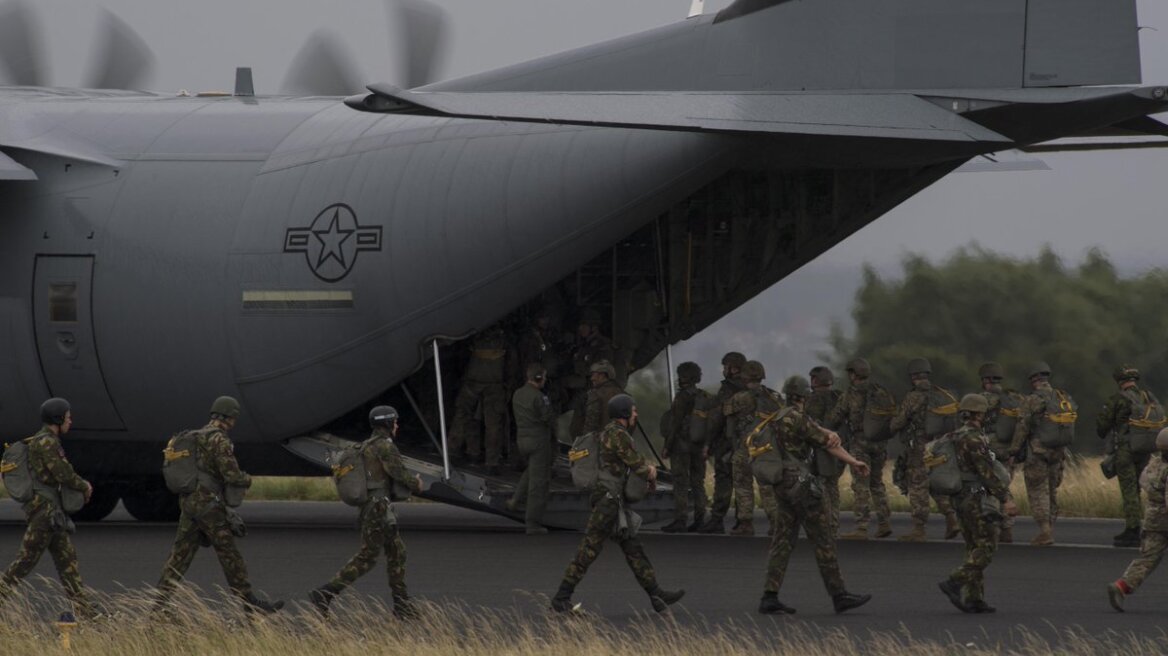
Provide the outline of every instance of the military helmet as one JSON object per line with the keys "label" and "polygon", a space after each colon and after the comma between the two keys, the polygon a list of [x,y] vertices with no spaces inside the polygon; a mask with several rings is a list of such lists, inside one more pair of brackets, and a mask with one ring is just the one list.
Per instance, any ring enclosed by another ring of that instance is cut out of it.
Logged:
{"label": "military helmet", "polygon": [[741,370],[741,374],[744,379],[756,381],[760,381],[766,378],[765,368],[759,361],[752,360],[745,363]]}
{"label": "military helmet", "polygon": [[53,397],[42,403],[40,410],[42,424],[59,426],[63,424],[67,413],[71,412],[71,406],[69,402],[62,398]]}
{"label": "military helmet", "polygon": [[834,382],[834,375],[830,368],[823,366],[816,366],[810,370],[809,375],[812,381],[819,385],[832,385]]}
{"label": "military helmet", "polygon": [[684,362],[677,366],[676,373],[680,381],[695,383],[700,382],[702,374],[700,366],[693,362]]}
{"label": "military helmet", "polygon": [[630,419],[635,405],[635,400],[627,394],[619,394],[612,397],[608,402],[608,413],[610,418],[615,419]]}
{"label": "military helmet", "polygon": [[862,378],[865,378],[871,375],[871,367],[869,362],[863,358],[856,358],[847,363],[845,370]]}
{"label": "military helmet", "polygon": [[735,367],[741,370],[745,365],[747,361],[745,356],[741,353],[737,352],[727,352],[721,360],[721,365]]}
{"label": "military helmet", "polygon": [[617,378],[614,366],[607,360],[599,360],[591,365],[590,369],[590,373],[605,373],[610,380]]}
{"label": "military helmet", "polygon": [[1048,377],[1051,375],[1051,368],[1046,362],[1038,362],[1029,367],[1027,378],[1032,379],[1039,376]]}
{"label": "military helmet", "polygon": [[978,373],[979,378],[994,378],[1001,379],[1005,377],[1002,365],[996,362],[988,362],[980,366]]}
{"label": "military helmet", "polygon": [[1168,450],[1168,428],[1164,428],[1158,433],[1155,444],[1156,449],[1163,451]]}
{"label": "military helmet", "polygon": [[969,412],[984,413],[988,411],[989,407],[988,401],[984,395],[975,393],[971,393],[963,396],[959,403],[958,410],[964,412]]}
{"label": "military helmet", "polygon": [[921,374],[931,374],[932,370],[930,362],[924,358],[915,358],[910,360],[907,367],[907,371],[910,376]]}
{"label": "military helmet", "polygon": [[392,406],[384,405],[373,407],[369,414],[369,422],[371,427],[377,427],[392,428],[394,424],[399,418],[398,412]]}
{"label": "military helmet", "polygon": [[219,396],[213,403],[210,410],[210,415],[228,418],[237,418],[241,412],[241,407],[239,403],[235,398],[228,396]]}
{"label": "military helmet", "polygon": [[1129,380],[1140,380],[1140,373],[1138,369],[1128,364],[1123,364],[1116,368],[1113,373],[1113,378],[1117,383]]}
{"label": "military helmet", "polygon": [[790,397],[794,396],[806,398],[810,393],[810,384],[807,379],[799,375],[793,375],[786,379],[782,388],[782,392],[786,397]]}

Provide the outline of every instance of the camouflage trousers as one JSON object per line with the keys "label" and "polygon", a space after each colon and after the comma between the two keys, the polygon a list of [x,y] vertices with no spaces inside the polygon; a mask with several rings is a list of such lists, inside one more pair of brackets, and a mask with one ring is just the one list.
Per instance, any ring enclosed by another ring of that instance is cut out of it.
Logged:
{"label": "camouflage trousers", "polygon": [[[733,490],[736,508],[736,517],[739,522],[752,522],[754,515],[754,500],[755,478],[752,471],[749,454],[744,444],[739,443],[735,446],[735,450],[732,458],[732,472]],[[778,526],[777,507],[773,487],[765,485],[759,485],[759,496],[760,502],[771,526]]]}
{"label": "camouflage trousers", "polygon": [[824,503],[826,504],[828,512],[828,523],[829,535],[833,541],[837,539],[839,532],[840,496],[839,480],[842,472],[828,476],[821,477],[822,486],[824,491]]}
{"label": "camouflage trousers", "polygon": [[1065,449],[1036,453],[1032,450],[1022,467],[1031,514],[1039,526],[1049,525],[1058,515],[1057,491],[1062,482],[1065,456]]}
{"label": "camouflage trousers", "polygon": [[[467,457],[474,462],[482,457],[485,448],[485,465],[499,466],[503,447],[507,443],[508,423],[507,394],[503,383],[487,383],[468,380],[462,384],[455,401],[455,411],[450,433],[449,452],[457,454],[465,447]],[[481,433],[478,424],[478,412],[480,408],[483,428]]]}
{"label": "camouflage trousers", "polygon": [[712,519],[722,519],[728,514],[733,496],[733,477],[732,452],[728,445],[724,445],[720,451],[716,448],[711,448],[711,463],[713,470],[714,483],[712,497],[710,501],[710,511]]}
{"label": "camouflage trousers", "polygon": [[[906,472],[910,512],[914,525],[922,527],[926,524],[930,510],[930,491],[928,479],[928,471],[924,461],[924,457],[927,444],[924,440],[913,440],[906,450],[907,459]],[[933,496],[939,512],[948,516],[954,513],[950,498],[943,496]]]}
{"label": "camouflage trousers", "polygon": [[1168,533],[1157,531],[1144,531],[1141,538],[1140,553],[1128,566],[1121,579],[1128,584],[1133,592],[1140,587],[1147,578],[1156,568],[1160,563],[1168,546]]}
{"label": "camouflage trousers", "polygon": [[361,536],[360,549],[337,573],[327,586],[330,591],[339,592],[373,569],[382,550],[386,552],[386,565],[389,587],[394,597],[407,597],[408,592],[405,580],[406,548],[392,516],[389,501],[383,497],[371,500],[361,506],[358,518]]}
{"label": "camouflage trousers", "polygon": [[705,515],[707,504],[707,497],[705,489],[705,481],[706,461],[701,457],[700,446],[687,445],[670,453],[670,472],[672,476],[675,513],[675,519],[686,520],[689,512],[693,511],[695,520],[701,520]]}
{"label": "camouflage trousers", "polygon": [[814,548],[816,561],[827,592],[833,597],[846,591],[839,566],[835,542],[829,534],[829,509],[823,498],[816,501],[799,494],[785,494],[786,486],[767,486],[776,500],[777,522],[769,551],[767,571],[764,587],[765,592],[780,592],[795,543],[801,526]]}
{"label": "camouflage trousers", "polygon": [[[1004,514],[1003,518],[1000,523],[1001,531],[1011,531],[1011,534],[1015,523],[1015,517]],[[1006,462],[1002,462],[1009,473],[1009,480],[1011,485],[1015,478],[1019,466],[1015,464],[1010,464]]]}
{"label": "camouflage trousers", "polygon": [[542,527],[543,517],[545,513],[550,484],[553,460],[552,453],[553,445],[550,440],[542,440],[531,453],[526,454],[526,467],[517,485],[514,500],[516,507],[525,507],[525,523],[528,528]]}
{"label": "camouflage trousers", "polygon": [[888,458],[887,451],[882,445],[873,447],[864,445],[853,450],[853,457],[869,465],[871,472],[869,476],[862,476],[852,471],[852,489],[854,496],[854,514],[857,529],[868,530],[872,508],[874,503],[878,523],[885,524],[890,521],[890,508],[884,478],[884,470]]}
{"label": "camouflage trousers", "polygon": [[950,574],[950,580],[962,584],[965,590],[967,601],[984,600],[984,571],[990,564],[997,545],[998,522],[985,519],[982,513],[981,503],[984,493],[964,494],[954,497],[957,514],[965,543],[965,558],[962,564]]}
{"label": "camouflage trousers", "polygon": [[172,549],[157,586],[160,592],[160,602],[166,602],[191,565],[200,547],[208,541],[217,556],[231,592],[241,598],[247,598],[252,592],[246,564],[236,545],[228,520],[226,506],[201,491],[183,496],[180,501],[181,513],[177,531]]}
{"label": "camouflage trousers", "polygon": [[1138,454],[1131,451],[1130,441],[1125,437],[1117,442],[1115,453],[1115,467],[1122,500],[1122,510],[1127,528],[1140,528],[1142,516],[1142,508],[1139,483],[1140,476],[1150,459],[1150,454]]}
{"label": "camouflage trousers", "polygon": [[641,587],[648,592],[657,589],[657,582],[655,572],[637,536],[630,537],[618,534],[619,514],[622,510],[620,502],[608,493],[598,492],[592,496],[592,508],[585,531],[585,535],[573,560],[569,565],[564,575],[563,582],[574,589],[582,579],[590,566],[599,555],[606,540],[612,539],[619,545],[629,566]]}
{"label": "camouflage trousers", "polygon": [[0,581],[0,596],[6,596],[17,583],[31,573],[46,550],[50,553],[64,591],[74,605],[76,614],[83,616],[92,615],[93,607],[84,589],[79,571],[77,553],[68,532],[62,527],[54,527],[53,515],[59,512],[55,503],[38,496],[32,501],[23,505],[28,524],[16,560],[10,564]]}

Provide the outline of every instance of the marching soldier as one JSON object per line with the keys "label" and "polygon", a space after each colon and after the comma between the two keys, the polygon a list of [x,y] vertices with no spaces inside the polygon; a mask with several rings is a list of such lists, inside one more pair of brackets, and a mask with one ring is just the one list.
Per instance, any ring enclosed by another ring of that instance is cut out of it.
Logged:
{"label": "marching soldier", "polygon": [[[727,430],[734,440],[732,467],[737,522],[730,534],[741,536],[753,536],[754,497],[755,479],[752,473],[749,452],[744,440],[758,424],[766,417],[782,407],[782,401],[776,392],[760,384],[765,378],[765,370],[762,364],[756,361],[748,361],[744,367],[742,376],[747,389],[736,394],[724,404],[723,409],[727,424]],[[776,530],[778,518],[773,488],[762,485],[759,490],[759,497],[770,526],[771,534]]]}
{"label": "marching soldier", "polygon": [[[704,445],[695,443],[691,434],[695,411],[700,411],[699,404],[704,407],[704,399],[709,396],[697,387],[702,373],[700,368],[695,362],[684,362],[677,367],[678,387],[670,412],[672,418],[665,445],[665,456],[670,459],[675,507],[675,520],[661,529],[665,533],[694,532],[704,524],[706,506]],[[693,523],[686,523],[692,502]]]}
{"label": "marching soldier", "polygon": [[215,400],[210,411],[210,423],[200,431],[195,456],[200,475],[197,490],[180,497],[181,514],[173,547],[158,583],[158,608],[164,608],[188,569],[200,547],[206,542],[215,550],[231,591],[243,601],[248,611],[275,612],[284,606],[283,600],[271,602],[257,598],[253,592],[245,562],[236,545],[224,496],[226,486],[249,488],[252,482],[251,477],[240,470],[228,433],[235,425],[241,411],[238,400],[223,395]]}
{"label": "marching soldier", "polygon": [[725,532],[724,519],[729,510],[733,496],[732,457],[734,451],[733,430],[728,428],[722,407],[736,394],[747,389],[741,378],[741,372],[746,363],[745,355],[737,352],[728,352],[722,358],[723,378],[720,388],[713,401],[707,418],[708,434],[703,453],[711,459],[714,477],[714,487],[710,507],[710,517],[697,531],[701,533],[720,534]]}
{"label": "marching soldier", "polygon": [[518,447],[521,455],[526,458],[526,467],[516,487],[516,493],[506,504],[511,511],[517,511],[521,507],[525,509],[526,531],[528,535],[545,534],[549,531],[541,524],[546,507],[553,461],[554,429],[556,414],[548,397],[544,392],[548,374],[542,364],[532,363],[527,366],[525,385],[516,391],[512,398],[512,409],[516,425]]}
{"label": "marching soldier", "polygon": [[393,614],[400,619],[410,619],[416,616],[416,610],[410,600],[405,580],[406,551],[390,501],[391,487],[396,484],[405,486],[415,493],[421,493],[423,485],[420,475],[410,475],[393,440],[398,431],[398,413],[392,406],[377,406],[370,411],[369,418],[372,434],[365,443],[361,456],[364,460],[366,481],[369,493],[368,500],[360,506],[359,517],[361,541],[359,550],[327,584],[311,591],[309,596],[312,603],[326,617],[332,600],[345,589],[373,568],[381,551],[385,550],[388,579],[393,601]]}
{"label": "marching soldier", "polygon": [[[499,474],[502,451],[506,442],[508,417],[507,413],[508,343],[501,325],[496,324],[475,337],[471,353],[455,403],[455,412],[450,433],[449,451],[458,455],[465,445],[467,458],[475,463],[485,454],[485,463],[488,475]],[[476,419],[476,410],[481,412],[483,432],[480,432]]]}
{"label": "marching soldier", "polygon": [[1113,377],[1119,388],[1118,392],[1108,398],[1097,420],[1096,432],[1101,439],[1112,438],[1115,470],[1121,493],[1125,528],[1123,532],[1115,536],[1113,543],[1115,547],[1135,547],[1140,545],[1140,528],[1141,506],[1139,480],[1141,473],[1149,461],[1151,454],[1133,443],[1133,438],[1142,433],[1151,433],[1164,427],[1164,411],[1157,399],[1148,391],[1139,387],[1140,371],[1129,365],[1122,365],[1115,370]]}
{"label": "marching soldier", "polygon": [[[1019,414],[1019,409],[1024,397],[1017,392],[1003,387],[1004,371],[1001,365],[995,362],[988,362],[981,366],[978,373],[982,388],[981,394],[987,399],[988,409],[983,420],[983,429],[989,440],[990,448],[996,459],[1006,467],[1012,483],[1017,467],[1009,462],[1010,447]],[[1015,516],[1007,514],[1002,519],[998,541],[1002,543],[1012,543]]]}
{"label": "marching soldier", "polygon": [[[866,540],[873,504],[877,520],[876,537],[885,538],[892,534],[890,523],[891,513],[883,474],[888,456],[884,442],[876,441],[877,435],[868,435],[865,430],[865,417],[870,413],[889,412],[886,408],[869,407],[872,391],[884,389],[870,380],[871,368],[867,360],[858,358],[846,364],[850,385],[828,417],[824,425],[833,431],[846,426],[850,437],[849,451],[859,460],[868,465],[869,475],[853,471],[852,482],[856,528],[853,532],[840,536],[846,539]],[[881,420],[882,426],[887,427],[888,419],[887,413]],[[889,402],[894,401],[889,393],[885,395]]]}
{"label": "marching soldier", "polygon": [[[959,610],[968,613],[993,613],[996,609],[984,601],[984,571],[989,565],[996,547],[996,536],[1002,516],[1016,514],[1017,510],[1009,492],[1008,483],[999,479],[994,470],[994,457],[985,438],[983,420],[989,410],[989,404],[982,394],[969,394],[963,397],[959,405],[964,425],[949,437],[955,446],[957,467],[961,472],[962,490],[951,498],[958,512],[966,548],[964,563],[951,573],[949,578],[939,584],[939,588]],[[996,499],[1001,510],[986,509],[986,496]],[[966,594],[962,599],[963,586]]]}
{"label": "marching soldier", "polygon": [[7,569],[0,580],[0,596],[8,596],[16,584],[30,574],[45,551],[49,551],[65,593],[71,601],[78,616],[91,619],[97,612],[84,589],[78,566],[77,553],[70,537],[71,522],[62,509],[60,490],[66,488],[82,493],[86,503],[92,497],[93,486],[77,474],[65,456],[60,439],[70,431],[72,423],[71,405],[63,398],[50,398],[42,404],[40,410],[42,429],[33,436],[24,440],[28,447],[28,467],[35,496],[22,506],[27,518],[27,526],[17,558]]}
{"label": "marching soldier", "polygon": [[1141,486],[1147,495],[1147,504],[1143,520],[1143,528],[1139,556],[1131,562],[1121,578],[1108,586],[1109,602],[1116,611],[1124,612],[1124,601],[1127,595],[1133,594],[1159,564],[1168,548],[1168,507],[1166,503],[1166,489],[1168,485],[1168,427],[1158,433],[1155,443],[1157,454],[1152,458],[1141,476]]}
{"label": "marching soldier", "polygon": [[[830,413],[842,397],[842,393],[834,388],[834,375],[827,366],[816,366],[809,373],[812,392],[806,403],[805,412],[808,417],[820,425],[825,426]],[[830,511],[830,535],[834,541],[838,536],[840,499],[839,480],[843,470],[834,466],[830,472],[814,472],[822,478],[827,501]]]}
{"label": "marching soldier", "polygon": [[[782,603],[778,598],[794,545],[801,526],[814,546],[816,560],[825,586],[837,614],[862,606],[871,599],[870,595],[857,595],[847,592],[839,566],[835,542],[829,534],[828,508],[822,498],[817,498],[818,477],[813,477],[806,466],[815,448],[825,449],[835,458],[848,464],[859,474],[866,474],[868,466],[850,455],[842,446],[838,434],[823,430],[805,415],[805,402],[810,393],[808,381],[800,376],[793,376],[784,383],[783,391],[789,405],[774,421],[774,443],[762,447],[769,447],[780,454],[784,464],[778,484],[767,485],[777,499],[777,529],[771,542],[764,591],[758,611],[764,614],[793,614],[796,610]],[[756,449],[760,446],[756,443],[751,447]]]}
{"label": "marching soldier", "polygon": [[636,451],[630,433],[636,425],[638,415],[634,399],[623,393],[609,400],[609,415],[612,419],[605,427],[599,441],[599,467],[614,484],[598,484],[591,497],[592,508],[582,542],[575,557],[568,567],[558,590],[551,603],[552,610],[559,612],[570,612],[578,607],[571,602],[573,592],[601,551],[606,540],[613,539],[620,547],[630,568],[641,586],[647,593],[654,609],[661,613],[684,596],[685,590],[670,591],[660,588],[653,568],[633,528],[621,530],[619,514],[626,512],[623,506],[623,496],[627,478],[631,473],[646,478],[651,484],[656,481],[657,470]]}

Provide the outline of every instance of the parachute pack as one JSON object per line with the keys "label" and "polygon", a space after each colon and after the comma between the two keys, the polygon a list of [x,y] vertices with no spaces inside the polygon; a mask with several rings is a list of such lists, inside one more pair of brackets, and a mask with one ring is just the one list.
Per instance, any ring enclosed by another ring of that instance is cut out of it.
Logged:
{"label": "parachute pack", "polygon": [[1074,438],[1074,425],[1078,420],[1077,405],[1071,396],[1061,389],[1043,389],[1036,392],[1045,403],[1045,409],[1042,415],[1038,418],[1035,428],[1035,433],[1040,445],[1045,448],[1058,448],[1072,445]]}
{"label": "parachute pack", "polygon": [[1156,438],[1161,429],[1165,428],[1168,424],[1164,408],[1154,395],[1145,390],[1126,390],[1122,393],[1129,401],[1132,409],[1129,421],[1127,434],[1132,452],[1140,454],[1146,454],[1154,452]]}
{"label": "parachute pack", "polygon": [[46,487],[32,473],[29,463],[29,444],[30,438],[11,444],[6,444],[3,456],[0,460],[0,474],[10,497],[21,504],[31,502],[39,488]]}
{"label": "parachute pack", "polygon": [[897,410],[895,397],[885,387],[871,381],[868,386],[866,396],[862,430],[864,439],[869,442],[881,442],[888,441],[892,436],[890,428],[891,419],[895,416]]}
{"label": "parachute pack", "polygon": [[171,437],[163,451],[164,459],[162,469],[164,480],[169,490],[174,494],[183,495],[194,493],[202,481],[208,489],[214,490],[219,487],[217,482],[202,470],[198,461],[197,446],[206,433],[200,429],[182,431]]}
{"label": "parachute pack", "polygon": [[712,412],[717,405],[714,397],[703,390],[697,389],[695,395],[693,409],[689,418],[689,438],[692,444],[702,445],[706,443],[708,438],[716,432],[712,424],[712,417],[720,417],[719,413]]}
{"label": "parachute pack", "polygon": [[358,506],[367,502],[369,498],[369,490],[367,480],[367,471],[364,454],[368,442],[359,442],[345,447],[334,452],[331,459],[331,471],[340,500],[349,506]]}
{"label": "parachute pack", "polygon": [[925,415],[925,424],[924,428],[926,437],[930,439],[935,438],[957,430],[958,400],[952,393],[941,387],[934,385],[927,391],[927,409]]}
{"label": "parachute pack", "polygon": [[[971,472],[967,473],[960,468],[957,455],[957,441],[961,438],[958,433],[949,433],[929,443],[926,447],[924,463],[928,471],[930,494],[949,496],[960,493],[965,486],[971,483],[977,483],[976,475]],[[1010,474],[1007,468],[996,459],[992,459],[993,472],[1003,484],[1009,485]]]}
{"label": "parachute pack", "polygon": [[573,483],[579,490],[593,490],[599,481],[599,432],[591,431],[582,434],[575,439],[568,453],[571,474]]}
{"label": "parachute pack", "polygon": [[1011,444],[1020,413],[1020,406],[1016,395],[1009,392],[1004,392],[997,395],[996,416],[993,421],[994,432],[993,437],[996,446],[1007,447]]}
{"label": "parachute pack", "polygon": [[760,484],[767,485],[776,485],[781,483],[786,462],[778,446],[777,423],[793,409],[788,407],[776,411],[762,418],[747,435],[744,440],[751,462],[751,470]]}

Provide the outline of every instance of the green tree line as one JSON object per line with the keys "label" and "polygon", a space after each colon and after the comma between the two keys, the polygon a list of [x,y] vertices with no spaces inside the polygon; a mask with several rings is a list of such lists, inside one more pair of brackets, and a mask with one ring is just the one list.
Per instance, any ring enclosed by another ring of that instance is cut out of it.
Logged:
{"label": "green tree line", "polygon": [[998,361],[1006,368],[1006,387],[1027,391],[1026,371],[1038,360],[1051,365],[1053,386],[1065,389],[1078,401],[1080,418],[1075,430],[1078,449],[1095,453],[1102,448],[1094,433],[1095,419],[1105,399],[1117,389],[1110,375],[1117,365],[1128,363],[1142,370],[1141,384],[1163,399],[1168,393],[1168,273],[1159,268],[1136,275],[1122,275],[1103,252],[1093,249],[1079,266],[1069,267],[1047,247],[1034,259],[1017,259],[990,252],[975,245],[962,249],[939,264],[917,254],[903,260],[901,277],[888,279],[866,266],[852,312],[856,334],[849,336],[836,324],[829,341],[838,370],[852,357],[865,357],[871,362],[874,377],[901,395],[909,388],[905,368],[909,358],[926,357],[933,363],[933,381],[956,392],[975,391],[979,385],[977,369],[984,361]]}

